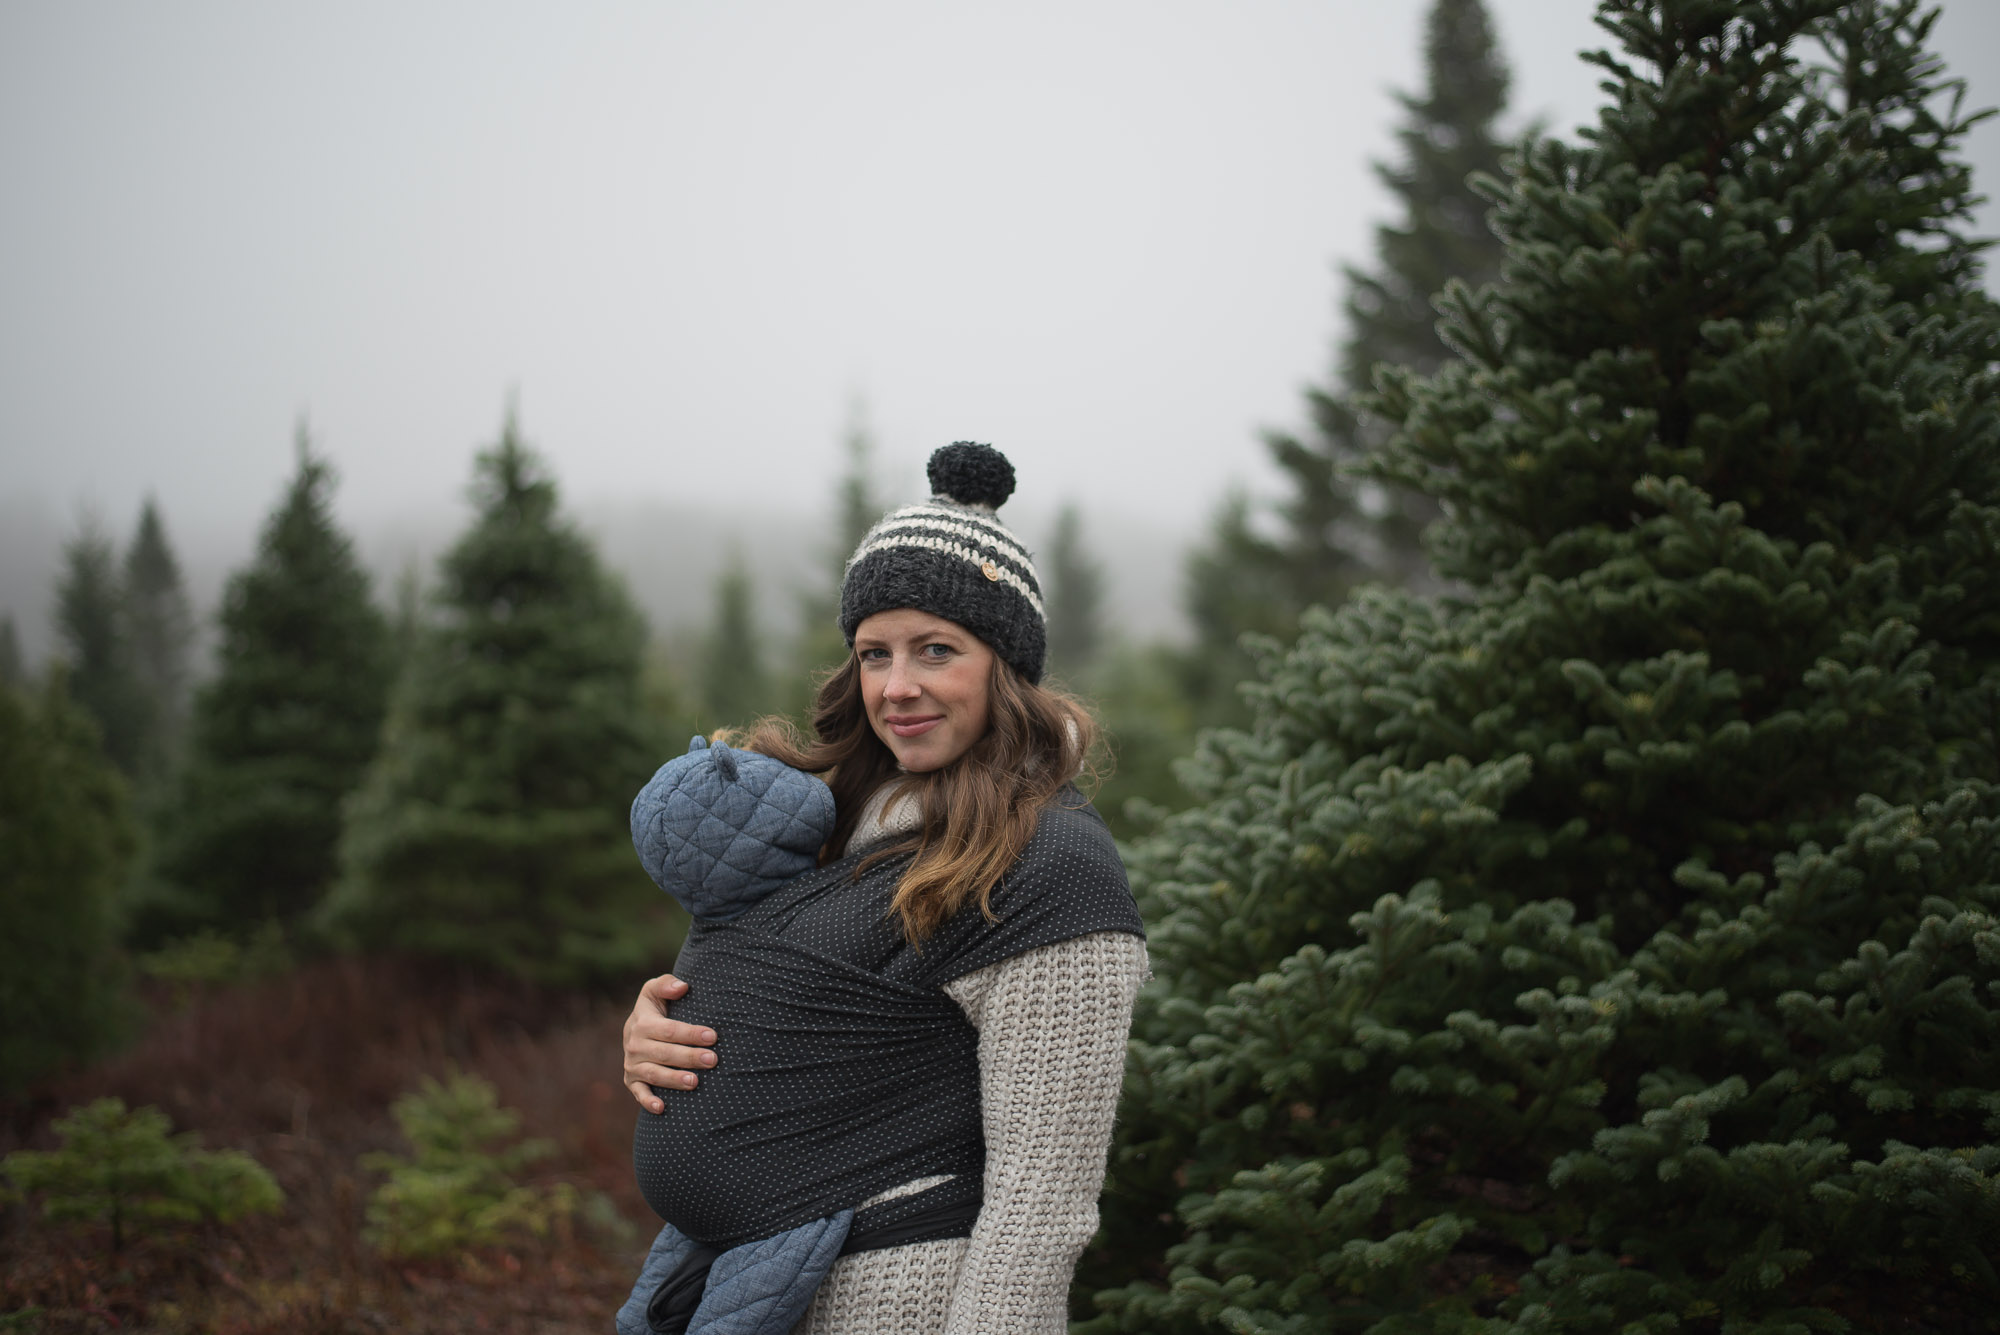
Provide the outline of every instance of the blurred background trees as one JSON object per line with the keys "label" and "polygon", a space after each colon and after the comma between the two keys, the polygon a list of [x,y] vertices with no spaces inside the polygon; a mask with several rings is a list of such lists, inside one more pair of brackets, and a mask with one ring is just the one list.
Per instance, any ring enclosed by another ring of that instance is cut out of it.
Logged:
{"label": "blurred background trees", "polygon": [[70,694],[98,727],[105,753],[128,779],[136,778],[153,747],[150,735],[152,720],[149,694],[140,678],[127,622],[128,608],[115,549],[92,521],[63,546],[63,571],[57,585],[55,614],[59,656],[66,665]]}
{"label": "blurred background trees", "polygon": [[627,815],[631,798],[665,753],[666,739],[641,708],[644,626],[619,580],[602,568],[589,542],[558,512],[557,489],[544,464],[523,444],[510,411],[498,444],[477,456],[472,491],[476,520],[440,562],[440,586],[393,696],[379,751],[350,806],[340,845],[341,876],[319,920],[338,941],[475,963],[516,977],[568,983],[643,975],[671,946],[667,908],[632,857]]}
{"label": "blurred background trees", "polygon": [[300,425],[293,478],[265,524],[254,560],[230,579],[224,598],[214,672],[196,696],[188,755],[159,837],[154,877],[141,890],[131,924],[134,941],[155,945],[177,934],[205,927],[243,936],[268,921],[292,926],[314,909],[334,879],[343,803],[375,753],[395,665],[386,621],[372,600],[369,582],[332,513],[333,472]]}
{"label": "blurred background trees", "polygon": [[0,1094],[14,1093],[66,1063],[100,1054],[119,1029],[126,976],[118,953],[116,903],[137,841],[127,784],[103,753],[101,735],[87,713],[68,698],[62,673],[56,673],[33,695],[11,685],[0,686],[0,812],[0,867],[4,865],[7,889],[0,902]]}
{"label": "blurred background trees", "polygon": [[156,502],[150,496],[143,505],[124,563],[122,590],[131,667],[142,700],[147,729],[137,771],[152,785],[163,788],[171,779],[171,772],[180,754],[185,729],[194,624],[178,561],[172,549]]}
{"label": "blurred background trees", "polygon": [[1358,398],[1370,393],[1378,365],[1433,372],[1453,354],[1441,336],[1432,299],[1454,279],[1476,286],[1497,276],[1503,247],[1485,221],[1489,206],[1475,180],[1502,176],[1504,148],[1498,124],[1505,112],[1509,77],[1482,0],[1437,0],[1426,17],[1425,94],[1399,96],[1407,118],[1395,134],[1401,157],[1375,168],[1401,209],[1401,220],[1377,228],[1374,266],[1344,265],[1346,327],[1328,385],[1307,389],[1308,433],[1269,432],[1263,441],[1282,478],[1283,495],[1267,508],[1238,495],[1223,500],[1204,543],[1188,559],[1186,606],[1194,637],[1181,671],[1199,725],[1240,725],[1250,717],[1235,688],[1257,671],[1258,652],[1242,643],[1245,635],[1288,641],[1308,606],[1338,606],[1364,580],[1415,588],[1435,585],[1421,531],[1441,515],[1436,501],[1404,485],[1357,472],[1384,445],[1389,427]]}

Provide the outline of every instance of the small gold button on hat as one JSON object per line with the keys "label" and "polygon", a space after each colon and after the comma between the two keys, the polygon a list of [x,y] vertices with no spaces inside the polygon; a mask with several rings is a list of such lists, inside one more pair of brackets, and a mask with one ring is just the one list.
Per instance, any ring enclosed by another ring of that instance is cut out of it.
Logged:
{"label": "small gold button on hat", "polygon": [[981,568],[983,575],[990,581],[998,581],[1000,577],[1000,571],[993,561],[989,560],[982,563]]}

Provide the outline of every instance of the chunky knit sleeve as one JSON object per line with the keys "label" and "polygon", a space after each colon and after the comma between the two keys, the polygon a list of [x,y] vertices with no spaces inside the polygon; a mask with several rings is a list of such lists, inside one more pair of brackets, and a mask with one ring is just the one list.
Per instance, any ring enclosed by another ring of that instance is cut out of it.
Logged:
{"label": "chunky knit sleeve", "polygon": [[952,1296],[947,1335],[1045,1335],[1066,1329],[1068,1290],[1078,1256],[1098,1227],[1097,1207],[1123,1075],[1134,996],[1148,973],[1144,940],[1124,932],[1104,931],[1038,947],[960,977],[945,987],[978,1028],[984,1132],[987,1142],[984,1200]]}

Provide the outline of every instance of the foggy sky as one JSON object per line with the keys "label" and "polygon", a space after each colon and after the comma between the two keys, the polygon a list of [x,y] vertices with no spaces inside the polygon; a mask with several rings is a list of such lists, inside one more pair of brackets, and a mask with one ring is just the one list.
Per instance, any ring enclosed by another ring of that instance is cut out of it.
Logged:
{"label": "foggy sky", "polygon": [[[824,514],[850,405],[865,402],[891,497],[916,494],[928,450],[961,437],[995,442],[1018,464],[1018,513],[1043,517],[1064,499],[1121,519],[1103,531],[1191,534],[1231,485],[1273,486],[1257,433],[1299,423],[1301,387],[1324,377],[1339,329],[1337,263],[1372,264],[1372,227],[1394,216],[1367,164],[1393,155],[1394,90],[1420,91],[1421,3],[1371,0],[1016,0],[1004,5],[921,0],[650,0],[616,4],[90,4],[13,0],[0,20],[0,521],[70,530],[89,513],[122,540],[143,494],[157,494],[177,545],[232,550],[239,561],[291,468],[291,433],[302,414],[340,471],[342,521],[364,533],[455,512],[475,449],[495,438],[508,397],[578,508],[697,507],[744,522]],[[1488,0],[1515,77],[1511,129],[1537,117],[1559,133],[1595,116],[1597,76],[1573,52],[1605,44],[1583,0]],[[1980,106],[2000,101],[2000,4],[1950,0],[1939,45]],[[2000,181],[2000,129],[1988,123],[1972,144],[1983,185]],[[32,642],[45,612],[7,605]]]}

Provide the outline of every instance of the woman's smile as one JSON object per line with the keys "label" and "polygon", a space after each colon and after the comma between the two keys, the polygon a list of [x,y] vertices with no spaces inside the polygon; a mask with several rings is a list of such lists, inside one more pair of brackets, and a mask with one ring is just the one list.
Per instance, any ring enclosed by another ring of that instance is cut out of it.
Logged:
{"label": "woman's smile", "polygon": [[990,647],[956,622],[908,608],[875,613],[856,627],[855,652],[861,671],[863,697],[870,725],[906,772],[919,773],[940,769],[958,759],[986,733],[989,724],[991,676],[996,658]]}

